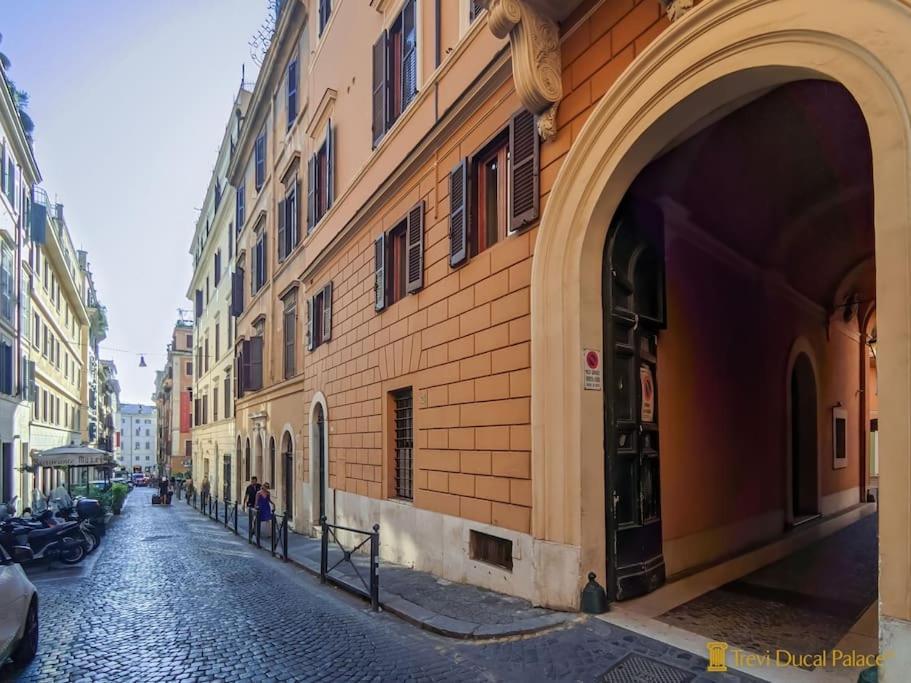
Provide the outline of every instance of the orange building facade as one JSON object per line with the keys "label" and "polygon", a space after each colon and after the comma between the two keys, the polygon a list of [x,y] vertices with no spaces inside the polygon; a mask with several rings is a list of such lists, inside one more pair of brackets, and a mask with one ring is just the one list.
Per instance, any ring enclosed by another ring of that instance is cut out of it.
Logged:
{"label": "orange building facade", "polygon": [[[907,7],[897,0],[870,0],[835,17],[815,0],[596,1],[492,0],[488,2],[415,0],[286,4],[238,135],[229,178],[238,191],[235,257],[237,493],[251,475],[272,483],[278,508],[290,510],[296,532],[311,533],[320,518],[362,529],[380,523],[384,558],[556,607],[575,609],[588,571],[597,573],[615,601],[643,595],[673,578],[786,534],[805,520],[840,515],[879,493],[907,503],[907,390],[909,383],[907,207],[882,196],[905,196],[904,88],[911,85],[896,44],[877,42],[854,13],[871,12],[890,24],[911,25]],[[881,507],[881,630],[894,644],[909,634],[907,510]],[[875,54],[883,79],[872,78],[849,44]],[[878,479],[869,474],[874,430]],[[839,38],[823,45],[811,39],[820,32]]]}

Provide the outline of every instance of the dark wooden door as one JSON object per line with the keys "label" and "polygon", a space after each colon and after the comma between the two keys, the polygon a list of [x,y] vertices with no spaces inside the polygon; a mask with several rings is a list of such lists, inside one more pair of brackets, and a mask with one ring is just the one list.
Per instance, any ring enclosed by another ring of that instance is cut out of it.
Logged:
{"label": "dark wooden door", "polygon": [[289,452],[285,452],[284,457],[283,469],[284,477],[284,498],[286,511],[289,519],[293,517],[293,482],[294,468],[293,455]]}
{"label": "dark wooden door", "polygon": [[326,477],[325,472],[326,465],[325,440],[325,420],[322,406],[318,404],[316,408],[317,446],[316,471],[319,503],[319,515],[321,519],[325,514],[325,507],[326,500],[325,481]]}
{"label": "dark wooden door", "polygon": [[660,499],[660,451],[657,392],[658,334],[665,325],[663,230],[659,213],[627,203],[617,213],[605,246],[602,280],[606,378],[604,387],[609,596],[614,600],[625,600],[650,592],[665,582],[665,567],[663,558]]}

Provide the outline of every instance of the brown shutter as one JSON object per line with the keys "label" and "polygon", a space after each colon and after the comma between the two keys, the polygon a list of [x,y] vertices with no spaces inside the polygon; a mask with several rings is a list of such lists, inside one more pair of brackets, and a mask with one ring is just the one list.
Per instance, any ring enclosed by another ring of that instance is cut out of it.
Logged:
{"label": "brown shutter", "polygon": [[306,303],[307,311],[307,349],[312,351],[315,347],[315,332],[314,328],[315,322],[314,300],[312,297],[307,299]]}
{"label": "brown shutter", "polygon": [[384,135],[386,128],[386,64],[388,33],[384,30],[373,47],[373,99],[372,103],[373,109],[373,146],[376,147]]}
{"label": "brown shutter", "polygon": [[467,225],[468,213],[467,209],[468,163],[467,159],[463,159],[451,172],[450,177],[450,265],[455,266],[467,260]]}
{"label": "brown shutter", "polygon": [[385,258],[386,254],[385,245],[385,233],[381,233],[377,238],[375,242],[375,309],[379,311],[385,308],[385,291],[386,287],[385,266]]}
{"label": "brown shutter", "polygon": [[308,171],[307,184],[308,188],[307,197],[307,223],[308,235],[315,225],[316,203],[316,156],[314,153],[308,161]]}
{"label": "brown shutter", "polygon": [[407,252],[406,293],[412,293],[422,288],[423,282],[423,228],[424,202],[421,201],[409,211],[407,218],[406,239],[406,246]]}
{"label": "brown shutter", "polygon": [[403,50],[401,70],[402,78],[402,110],[405,110],[417,92],[417,42],[416,19],[416,5],[415,0],[409,0],[402,10],[402,32]]}
{"label": "brown shutter", "polygon": [[326,208],[327,212],[334,202],[335,192],[334,150],[335,147],[334,129],[330,118],[327,124],[325,138],[327,166]]}
{"label": "brown shutter", "polygon": [[300,222],[301,204],[300,199],[301,193],[299,180],[295,182],[293,199],[294,199],[292,211],[289,216],[290,225],[288,229],[292,230],[291,240],[290,241],[292,250],[300,241]]}
{"label": "brown shutter", "polygon": [[262,388],[263,384],[263,337],[255,336],[250,339],[250,375],[251,389],[258,390]]}
{"label": "brown shutter", "polygon": [[286,231],[290,226],[286,226],[286,204],[284,200],[280,200],[278,203],[277,217],[278,225],[277,246],[278,252],[278,261],[283,261],[287,254],[286,243]]}
{"label": "brown shutter", "polygon": [[536,128],[534,115],[524,109],[515,115],[510,122],[509,137],[509,147],[511,156],[509,186],[511,205],[508,228],[511,232],[525,227],[538,218],[539,202],[539,140]]}
{"label": "brown shutter", "polygon": [[323,288],[323,297],[322,301],[323,305],[322,316],[322,336],[321,343],[327,342],[331,339],[332,321],[332,302],[333,284],[331,281]]}
{"label": "brown shutter", "polygon": [[243,391],[245,392],[252,388],[251,381],[251,347],[249,338],[242,341],[241,361],[242,359],[242,377]]}

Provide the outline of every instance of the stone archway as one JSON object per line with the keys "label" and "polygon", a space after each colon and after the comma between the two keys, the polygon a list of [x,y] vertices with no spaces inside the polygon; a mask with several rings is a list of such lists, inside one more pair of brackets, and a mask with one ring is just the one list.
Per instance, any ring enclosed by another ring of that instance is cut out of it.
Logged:
{"label": "stone archway", "polygon": [[[660,152],[725,108],[769,88],[800,79],[825,79],[841,83],[858,103],[868,126],[873,159],[878,308],[878,361],[880,365],[880,429],[882,504],[880,509],[882,638],[896,653],[911,640],[911,586],[908,494],[911,472],[907,463],[911,432],[909,393],[911,386],[911,281],[908,276],[911,221],[909,115],[905,92],[911,91],[911,65],[906,58],[904,36],[911,35],[911,11],[903,0],[863,0],[835,12],[826,0],[714,0],[703,2],[674,24],[642,52],[594,108],[565,159],[542,216],[532,270],[532,383],[533,535],[553,544],[553,570],[575,563],[581,588],[587,570],[605,566],[602,394],[582,389],[582,351],[601,347],[601,250],[612,215],[635,177]],[[560,603],[566,594],[543,586],[541,601]],[[889,661],[898,672],[911,663],[898,656]],[[889,25],[887,34],[875,28]]]}

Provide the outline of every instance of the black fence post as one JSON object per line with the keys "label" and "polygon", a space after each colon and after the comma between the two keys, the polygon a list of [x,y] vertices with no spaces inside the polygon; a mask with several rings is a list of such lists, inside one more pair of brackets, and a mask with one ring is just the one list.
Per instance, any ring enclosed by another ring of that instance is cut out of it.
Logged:
{"label": "black fence post", "polygon": [[255,531],[256,540],[256,544],[257,548],[261,548],[261,521],[259,518],[258,509],[254,509]]}
{"label": "black fence post", "polygon": [[270,543],[270,547],[271,555],[274,559],[275,555],[276,543],[276,521],[277,517],[273,512],[270,522],[271,527]]}
{"label": "black fence post", "polygon": [[288,514],[286,511],[283,516],[282,529],[283,560],[288,562]]}
{"label": "black fence post", "polygon": [[320,519],[321,525],[321,549],[320,572],[321,583],[326,583],[326,576],[328,568],[328,531],[327,518],[323,515]]}
{"label": "black fence post", "polygon": [[248,508],[248,543],[253,544],[253,536],[254,530],[253,526],[254,522],[254,512],[253,508]]}
{"label": "black fence post", "polygon": [[238,528],[238,503],[236,500],[234,503],[234,531],[235,535],[239,535]]}
{"label": "black fence post", "polygon": [[379,525],[375,524],[371,535],[370,546],[370,592],[371,606],[374,612],[379,610],[379,558],[378,554],[379,548]]}
{"label": "black fence post", "polygon": [[229,525],[228,520],[228,512],[229,502],[226,498],[224,501],[223,520],[225,528],[227,529]]}

